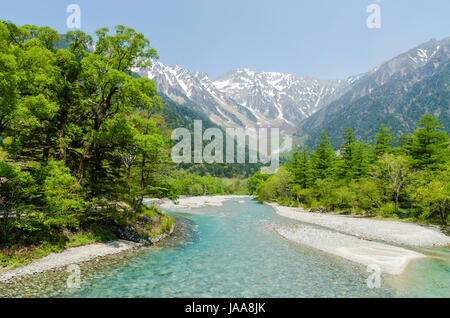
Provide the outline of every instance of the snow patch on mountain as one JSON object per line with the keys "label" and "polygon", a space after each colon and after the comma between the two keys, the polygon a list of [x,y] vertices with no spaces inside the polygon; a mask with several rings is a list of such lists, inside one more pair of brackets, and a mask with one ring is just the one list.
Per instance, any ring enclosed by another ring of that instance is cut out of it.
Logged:
{"label": "snow patch on mountain", "polygon": [[154,60],[152,67],[144,70],[134,70],[137,74],[154,80],[159,91],[178,103],[186,105],[206,114],[216,123],[227,126],[268,126],[279,127],[285,130],[293,129],[298,123],[340,96],[358,79],[338,80],[320,80],[308,77],[298,77],[292,74],[275,72],[259,72],[246,68],[241,68],[212,80],[203,72],[191,72],[175,64],[169,66]]}

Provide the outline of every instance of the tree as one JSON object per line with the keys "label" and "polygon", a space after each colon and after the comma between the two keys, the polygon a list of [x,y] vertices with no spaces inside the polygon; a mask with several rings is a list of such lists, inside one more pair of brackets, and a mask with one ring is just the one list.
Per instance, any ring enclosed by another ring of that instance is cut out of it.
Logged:
{"label": "tree", "polygon": [[293,175],[282,165],[275,173],[268,178],[266,182],[260,184],[257,188],[257,197],[260,202],[275,200],[289,201],[290,197],[292,194],[290,190],[293,184]]}
{"label": "tree", "polygon": [[17,106],[19,96],[18,95],[17,56],[14,49],[14,39],[20,31],[17,27],[11,30],[14,26],[0,21],[0,139],[4,132],[8,123],[10,122],[11,116],[14,112]]}
{"label": "tree", "polygon": [[350,188],[356,193],[357,197],[357,203],[358,207],[367,212],[371,212],[375,209],[380,208],[382,203],[382,194],[378,185],[374,180],[370,179],[360,179],[362,180],[354,181],[350,184]]}
{"label": "tree", "polygon": [[294,153],[291,162],[286,166],[289,170],[294,176],[294,182],[299,185],[303,188],[309,187],[312,183],[312,172],[311,161],[307,149],[307,145],[300,151],[297,149]]}
{"label": "tree", "polygon": [[365,144],[361,143],[357,143],[353,135],[353,129],[346,128],[345,136],[345,140],[344,144],[340,148],[340,154],[339,175],[348,180],[351,180],[365,175],[367,171],[368,159],[366,155]]}
{"label": "tree", "polygon": [[423,169],[421,168],[437,169],[449,159],[449,139],[445,131],[441,131],[442,126],[437,119],[436,119],[430,114],[425,114],[417,124],[419,128],[410,137],[410,143],[407,149],[412,159],[413,168]]}
{"label": "tree", "polygon": [[[66,228],[80,229],[81,225],[97,224],[126,223],[133,210],[141,212],[143,196],[164,194],[173,198],[176,194],[165,179],[169,146],[168,142],[169,134],[160,115],[154,115],[160,104],[155,85],[150,79],[133,77],[132,70],[136,67],[148,67],[157,55],[143,35],[123,26],[117,26],[113,35],[106,28],[98,30],[95,46],[91,37],[80,31],[70,32],[63,38],[55,31],[47,27],[26,26],[18,27],[12,24],[0,22],[0,159],[0,210],[7,212],[1,221],[14,227],[14,233],[27,237],[28,233],[45,233],[55,238]],[[10,211],[24,210],[28,213],[21,212],[20,217],[7,222]],[[212,184],[212,191],[221,191]],[[119,205],[125,208],[117,209],[118,203],[127,203]]]}
{"label": "tree", "polygon": [[402,156],[395,156],[391,154],[385,154],[378,160],[379,166],[375,166],[375,175],[379,178],[385,183],[387,187],[392,193],[395,204],[395,211],[398,211],[399,198],[403,190],[410,181],[410,175],[409,175],[411,171],[408,159]]}
{"label": "tree", "polygon": [[248,190],[250,194],[254,194],[256,191],[259,185],[263,184],[269,177],[271,175],[266,174],[262,174],[260,170],[258,170],[253,176],[248,179],[247,186]]}
{"label": "tree", "polygon": [[9,113],[9,123],[6,128],[8,136],[7,151],[17,160],[31,160],[40,162],[45,165],[48,159],[50,150],[53,144],[54,122],[53,120],[59,109],[55,89],[60,81],[61,77],[56,61],[54,45],[59,37],[56,31],[46,27],[40,28],[28,25],[18,28],[9,24],[9,34],[13,41],[9,44],[14,47],[16,58],[16,68],[14,72],[16,83],[17,102]]}
{"label": "tree", "polygon": [[446,225],[448,221],[450,204],[450,165],[447,164],[446,168],[434,173],[432,177],[424,176],[414,184],[412,190],[411,188],[413,205],[421,209],[422,211],[420,217],[427,218],[431,218],[437,215],[443,225]]}
{"label": "tree", "polygon": [[389,133],[389,128],[387,127],[383,124],[382,123],[379,127],[379,131],[378,132],[375,136],[375,144],[373,150],[373,154],[374,160],[378,160],[380,157],[386,153],[390,153],[392,149],[391,150],[392,142],[392,135],[393,134]]}
{"label": "tree", "polygon": [[43,195],[47,207],[45,211],[46,217],[41,221],[48,225],[58,227],[69,227],[76,228],[78,225],[78,217],[84,207],[84,204],[81,193],[81,186],[76,182],[76,178],[70,174],[70,170],[66,167],[62,161],[50,161],[48,165],[43,169],[43,173],[45,176],[42,189]]}
{"label": "tree", "polygon": [[86,168],[89,168],[90,183],[94,194],[100,189],[96,186],[107,173],[102,165],[106,151],[112,148],[108,143],[101,143],[98,138],[99,133],[104,125],[109,121],[114,120],[114,117],[130,115],[134,109],[143,108],[152,108],[155,102],[156,93],[153,82],[146,78],[133,78],[131,75],[133,67],[147,67],[151,65],[150,59],[157,57],[156,51],[149,47],[149,42],[141,33],[137,33],[132,29],[117,25],[115,35],[109,35],[109,28],[102,28],[96,32],[98,38],[94,52],[86,56],[81,62],[83,81],[82,85],[83,103],[85,107],[85,112],[89,114],[92,120],[85,120],[83,127],[86,132],[81,149],[76,175],[80,184],[83,180]]}
{"label": "tree", "polygon": [[333,175],[336,156],[332,148],[331,144],[325,131],[323,131],[320,138],[320,142],[315,152],[314,150],[311,155],[313,171],[316,178],[324,179]]}
{"label": "tree", "polygon": [[139,189],[136,201],[134,204],[134,211],[137,212],[143,201],[144,195],[160,196],[166,194],[167,189],[163,186],[160,178],[164,178],[168,176],[169,162],[169,153],[167,149],[166,141],[161,132],[162,128],[157,126],[157,121],[151,118],[151,109],[143,110],[146,115],[136,116],[133,121],[136,128],[139,133],[134,137],[137,144],[136,155],[138,159]]}
{"label": "tree", "polygon": [[0,210],[3,214],[5,216],[3,220],[7,219],[9,213],[20,210],[30,204],[36,193],[35,181],[30,173],[22,171],[20,168],[0,161]]}
{"label": "tree", "polygon": [[418,188],[413,197],[416,206],[420,207],[423,211],[422,215],[426,217],[430,217],[437,212],[443,225],[447,225],[448,218],[450,206],[450,184],[449,180],[445,181],[437,180],[436,181],[432,181],[426,185]]}

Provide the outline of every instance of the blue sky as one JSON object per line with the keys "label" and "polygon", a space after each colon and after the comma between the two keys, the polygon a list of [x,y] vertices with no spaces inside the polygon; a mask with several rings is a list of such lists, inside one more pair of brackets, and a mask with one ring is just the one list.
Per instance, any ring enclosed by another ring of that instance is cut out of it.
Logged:
{"label": "blue sky", "polygon": [[[293,0],[137,0],[43,0],[39,1],[1,0],[0,5],[0,18],[21,24],[48,25],[62,33],[68,30],[66,24],[66,7],[73,2],[81,6],[81,30],[92,34],[99,27],[121,24],[131,27],[145,34],[159,54],[161,61],[167,64],[175,63],[192,71],[204,71],[212,78],[240,67],[246,67],[261,71],[277,71],[328,79],[343,78],[369,70],[378,64],[433,38],[441,39],[450,35],[450,1],[446,0]],[[366,25],[367,14],[366,9],[370,3],[377,3],[381,9],[381,29],[369,29]]]}

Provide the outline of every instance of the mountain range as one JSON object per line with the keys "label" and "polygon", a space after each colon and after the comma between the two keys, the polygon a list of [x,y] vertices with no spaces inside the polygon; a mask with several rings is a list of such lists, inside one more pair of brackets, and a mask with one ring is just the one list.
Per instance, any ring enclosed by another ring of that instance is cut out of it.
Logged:
{"label": "mountain range", "polygon": [[156,60],[150,69],[135,70],[137,74],[154,80],[160,93],[174,102],[204,114],[214,123],[223,127],[278,127],[286,133],[295,134],[302,144],[313,145],[322,130],[326,130],[334,143],[340,144],[345,127],[354,129],[359,140],[369,141],[381,122],[387,124],[395,134],[412,132],[418,119],[426,113],[431,113],[441,120],[446,131],[450,130],[449,54],[450,44],[450,36],[440,41],[433,39],[386,62],[365,73],[339,80],[321,80],[309,77],[301,77],[291,74],[275,72],[259,72],[245,68],[235,70],[213,79],[203,72],[191,72],[177,65],[166,65]]}
{"label": "mountain range", "polygon": [[430,113],[439,119],[445,131],[450,132],[450,67],[449,63],[450,47],[450,38],[446,38],[441,41],[431,40],[382,64],[359,78],[350,90],[300,123],[297,129],[296,135],[302,138],[303,143],[311,145],[317,140],[323,130],[326,130],[335,147],[343,142],[344,129],[348,127],[354,130],[357,139],[370,142],[382,122],[396,135],[411,133],[416,128],[416,124],[424,114]]}
{"label": "mountain range", "polygon": [[291,74],[272,72],[258,72],[245,68],[238,69],[212,80],[205,73],[199,72],[191,73],[177,65],[167,66],[158,61],[154,61],[151,69],[135,71],[138,75],[147,77],[155,81],[158,91],[176,102],[208,115],[212,121],[221,126],[258,127],[276,126],[293,131],[298,123],[340,96],[350,87],[354,79],[342,80],[320,80],[308,77],[298,77]]}

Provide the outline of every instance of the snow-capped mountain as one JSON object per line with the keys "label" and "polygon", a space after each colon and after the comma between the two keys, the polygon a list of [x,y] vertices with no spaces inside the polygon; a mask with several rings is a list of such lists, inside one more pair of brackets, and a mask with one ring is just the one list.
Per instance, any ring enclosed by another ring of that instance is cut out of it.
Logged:
{"label": "snow-capped mountain", "polygon": [[288,130],[295,127],[303,119],[308,117],[325,105],[341,96],[351,84],[350,80],[319,80],[307,77],[300,77],[290,74],[271,72],[257,72],[244,68],[233,71],[221,76],[215,80],[211,80],[206,73],[200,72],[192,73],[176,65],[167,66],[158,61],[154,61],[150,69],[137,71],[138,75],[147,77],[155,81],[158,90],[176,102],[193,108],[206,114],[216,123],[225,126],[240,126],[251,127],[274,126]]}
{"label": "snow-capped mountain", "polygon": [[158,61],[154,61],[152,67],[146,70],[136,70],[138,75],[147,77],[155,81],[158,91],[164,94],[177,103],[188,106],[209,116],[212,121],[220,125],[227,126],[245,126],[252,127],[257,119],[249,110],[241,106],[217,89],[205,73],[199,72],[192,73],[176,65],[167,66]]}
{"label": "snow-capped mountain", "polygon": [[341,95],[348,85],[347,81],[341,80],[319,80],[307,77],[296,77],[295,75],[275,72],[256,72],[246,68],[242,68],[224,75],[213,81],[214,86],[225,95],[231,98],[239,104],[251,110],[258,118],[273,119],[292,125],[296,124],[301,120],[308,117],[322,107]]}
{"label": "snow-capped mountain", "polygon": [[222,126],[267,127],[278,127],[287,132],[299,126],[303,127],[305,122],[309,122],[309,118],[316,118],[319,122],[335,111],[336,107],[328,107],[340,100],[343,108],[352,101],[370,95],[386,83],[410,76],[407,83],[412,84],[416,81],[435,72],[435,68],[448,58],[449,37],[441,41],[431,40],[378,66],[366,73],[350,77],[344,80],[320,80],[309,77],[299,77],[292,74],[273,72],[258,72],[245,68],[237,69],[212,80],[203,72],[192,73],[176,65],[167,66],[158,61],[154,61],[153,66],[147,70],[137,70],[138,74],[154,80],[159,91],[178,103],[192,108],[205,114],[214,122]]}

